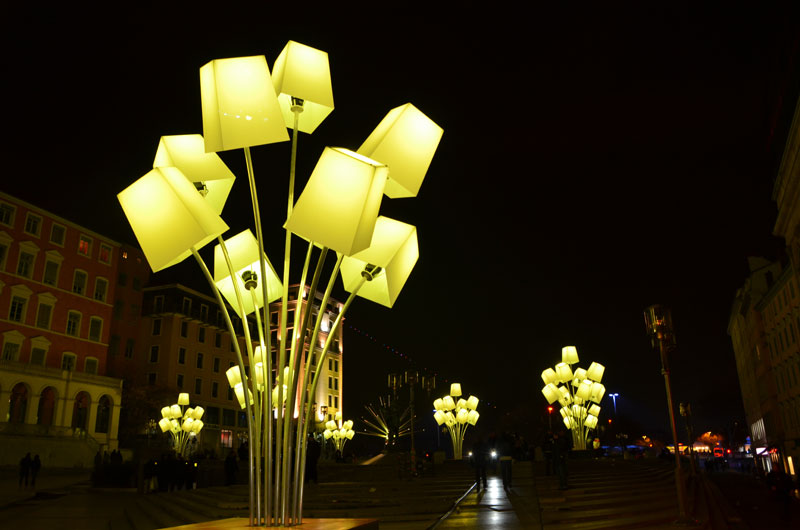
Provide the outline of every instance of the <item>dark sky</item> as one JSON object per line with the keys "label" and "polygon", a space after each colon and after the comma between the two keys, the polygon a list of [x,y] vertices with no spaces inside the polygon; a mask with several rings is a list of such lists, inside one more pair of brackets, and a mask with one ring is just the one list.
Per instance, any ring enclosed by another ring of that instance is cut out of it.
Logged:
{"label": "dark sky", "polygon": [[[501,410],[529,406],[532,417],[545,408],[539,373],[560,360],[560,346],[577,345],[585,367],[594,360],[605,364],[608,392],[619,392],[619,412],[635,416],[648,428],[666,428],[666,405],[658,358],[645,336],[641,309],[656,302],[671,305],[680,347],[673,355],[674,399],[693,402],[699,430],[722,429],[743,416],[732,349],[726,330],[732,297],[746,276],[748,255],[779,257],[783,243],[770,235],[776,214],[771,190],[798,90],[798,13],[772,7],[706,9],[639,7],[612,10],[574,6],[526,14],[493,1],[495,7],[444,9],[413,13],[406,7],[356,16],[215,10],[177,13],[166,8],[115,15],[71,10],[63,6],[36,12],[9,12],[2,25],[6,93],[3,190],[121,241],[135,242],[114,195],[150,169],[160,135],[202,132],[197,69],[211,59],[264,54],[270,66],[289,38],[329,52],[336,109],[312,136],[300,135],[298,193],[325,144],[356,149],[389,109],[410,101],[444,128],[444,137],[417,199],[384,200],[381,213],[418,226],[421,258],[392,311],[359,299],[347,319],[345,379],[352,416],[360,415],[361,403],[384,393],[385,373],[412,365],[434,371]],[[277,267],[281,260],[289,142],[253,148],[269,253]],[[235,234],[252,224],[242,151],[221,154],[239,179],[222,215]],[[196,265],[189,264],[164,278],[197,276]],[[339,283],[334,294],[345,299]]]}

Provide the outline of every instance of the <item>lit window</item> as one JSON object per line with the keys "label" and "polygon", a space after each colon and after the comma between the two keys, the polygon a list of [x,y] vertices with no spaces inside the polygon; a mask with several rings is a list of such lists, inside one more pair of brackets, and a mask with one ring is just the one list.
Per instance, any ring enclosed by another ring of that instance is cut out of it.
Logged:
{"label": "lit window", "polygon": [[0,223],[9,226],[13,227],[16,209],[15,207],[9,204],[0,202]]}
{"label": "lit window", "polygon": [[51,228],[50,241],[52,243],[63,247],[65,238],[65,227],[54,223]]}
{"label": "lit window", "polygon": [[84,256],[89,257],[91,253],[91,249],[92,239],[85,235],[81,234],[79,238],[78,253]]}
{"label": "lit window", "polygon": [[108,281],[104,278],[100,277],[96,278],[94,294],[94,299],[105,303],[108,286]]}
{"label": "lit window", "polygon": [[88,277],[86,272],[79,270],[75,270],[74,275],[73,282],[72,291],[77,294],[82,295],[86,292],[86,285]]}
{"label": "lit window", "polygon": [[29,212],[26,217],[26,220],[24,230],[27,233],[34,236],[39,237],[41,229],[42,222],[42,218],[39,216]]}
{"label": "lit window", "polygon": [[100,246],[99,254],[98,258],[101,263],[107,264],[111,264],[112,249],[110,246],[101,243]]}
{"label": "lit window", "polygon": [[72,336],[79,336],[80,331],[81,319],[81,314],[77,312],[73,311],[69,311],[68,314],[66,329],[66,334]]}
{"label": "lit window", "polygon": [[88,339],[97,342],[101,341],[102,332],[102,328],[103,322],[101,318],[97,317],[90,317],[89,335]]}
{"label": "lit window", "polygon": [[75,354],[66,352],[62,355],[61,370],[73,371],[75,368],[77,356]]}
{"label": "lit window", "polygon": [[220,445],[225,448],[233,448],[233,435],[232,431],[228,430],[221,430]]}

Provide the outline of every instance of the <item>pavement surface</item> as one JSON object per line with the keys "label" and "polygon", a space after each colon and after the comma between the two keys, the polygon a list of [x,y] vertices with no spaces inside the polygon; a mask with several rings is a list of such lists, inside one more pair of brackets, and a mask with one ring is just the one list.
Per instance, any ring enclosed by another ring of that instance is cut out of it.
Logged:
{"label": "pavement surface", "polygon": [[[466,464],[451,462],[419,477],[404,475],[389,465],[382,468],[336,467],[320,474],[321,484],[307,484],[304,505],[304,518],[375,518],[383,530],[481,529],[485,528],[546,530],[585,529],[673,528],[678,515],[672,465],[655,459],[630,461],[605,459],[570,461],[569,489],[559,490],[555,477],[545,475],[543,463],[514,462],[511,488],[505,489],[497,473],[489,472],[488,488],[476,490],[471,469]],[[14,470],[0,470],[0,529],[23,529],[150,530],[223,519],[247,517],[247,488],[243,485],[140,494],[131,489],[92,489],[87,471],[65,472],[42,470],[35,487],[20,487]],[[689,480],[689,513],[698,520],[697,529],[776,530],[800,527],[800,500],[792,496],[786,514],[782,506],[756,477],[727,471]]]}

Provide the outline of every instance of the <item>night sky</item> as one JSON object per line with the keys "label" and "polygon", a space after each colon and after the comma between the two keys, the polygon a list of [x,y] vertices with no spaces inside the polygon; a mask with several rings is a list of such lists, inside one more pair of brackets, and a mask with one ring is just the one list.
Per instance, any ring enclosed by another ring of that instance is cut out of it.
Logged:
{"label": "night sky", "polygon": [[[417,199],[384,199],[380,213],[418,226],[420,258],[393,310],[362,300],[355,302],[346,320],[344,373],[346,417],[360,416],[362,404],[385,392],[386,373],[413,367],[438,373],[439,381],[460,381],[465,392],[480,396],[487,423],[508,410],[536,417],[545,409],[540,372],[559,361],[561,346],[576,345],[585,368],[592,360],[605,364],[607,392],[619,392],[618,413],[633,416],[647,428],[667,430],[665,396],[658,355],[650,350],[641,311],[653,302],[672,306],[679,347],[672,357],[674,400],[692,402],[698,431],[727,429],[733,420],[744,420],[732,347],[726,331],[732,298],[747,276],[747,256],[781,257],[783,243],[771,234],[777,211],[772,198],[773,183],[798,93],[800,60],[798,12],[752,5],[763,11],[641,7],[612,10],[578,6],[526,14],[493,2],[493,12],[459,6],[404,15],[400,9],[356,16],[214,10],[185,13],[163,8],[111,16],[59,7],[36,12],[9,12],[3,23],[6,139],[2,143],[6,167],[1,190],[123,242],[135,242],[115,195],[150,169],[160,135],[202,133],[198,69],[211,59],[264,54],[271,65],[289,39],[329,52],[336,109],[314,134],[299,137],[298,194],[325,145],[356,149],[389,110],[410,101],[443,128],[445,134]],[[290,143],[252,148],[269,256],[280,271]],[[223,214],[232,235],[253,225],[243,155],[241,149],[220,154],[238,178]],[[179,280],[204,290],[196,263],[188,262],[154,279],[156,283]],[[296,239],[294,264],[299,267],[305,247]],[[334,296],[346,299],[339,281]]]}

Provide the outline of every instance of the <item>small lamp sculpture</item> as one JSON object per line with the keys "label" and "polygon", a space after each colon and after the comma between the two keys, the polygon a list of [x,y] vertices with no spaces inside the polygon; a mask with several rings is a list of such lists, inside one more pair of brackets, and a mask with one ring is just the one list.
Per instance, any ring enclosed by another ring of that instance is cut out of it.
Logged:
{"label": "small lamp sculpture", "polygon": [[453,456],[455,460],[461,460],[463,440],[467,429],[470,425],[475,425],[480,416],[477,410],[479,399],[473,395],[466,399],[461,398],[461,387],[459,383],[452,383],[450,394],[434,400],[434,418],[439,426],[444,424],[447,428],[453,445]]}
{"label": "small lamp sculpture", "polygon": [[540,374],[545,385],[541,392],[550,405],[557,401],[561,406],[559,411],[565,426],[572,433],[573,441],[573,448],[577,450],[586,450],[590,432],[596,429],[601,408],[598,404],[602,399],[606,389],[601,382],[605,370],[604,366],[593,361],[588,370],[577,368],[573,371],[572,366],[580,361],[575,346],[567,346],[562,349],[562,361],[551,368],[546,369]]}
{"label": "small lamp sculpture", "polygon": [[162,432],[168,432],[171,438],[172,446],[176,454],[186,458],[190,452],[191,447],[189,443],[191,439],[199,434],[205,424],[201,419],[205,410],[200,406],[193,408],[185,408],[189,403],[189,393],[180,393],[177,403],[170,406],[166,406],[161,409],[162,418],[159,420],[158,424]]}
{"label": "small lamp sculpture", "polygon": [[352,428],[353,424],[352,420],[342,421],[341,413],[337,413],[335,420],[328,421],[325,425],[326,428],[322,435],[326,441],[333,440],[336,449],[340,455],[343,455],[343,449],[346,442],[352,439],[355,433]]}

